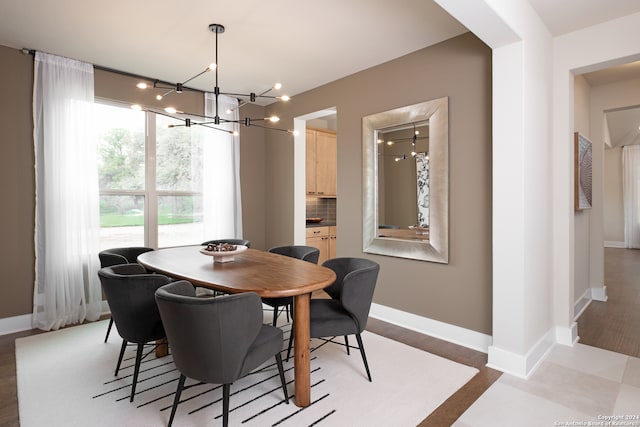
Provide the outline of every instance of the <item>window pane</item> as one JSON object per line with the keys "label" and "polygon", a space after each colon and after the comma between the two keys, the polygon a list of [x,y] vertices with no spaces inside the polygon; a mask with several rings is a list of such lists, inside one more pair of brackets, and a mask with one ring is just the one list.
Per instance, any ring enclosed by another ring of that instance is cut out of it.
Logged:
{"label": "window pane", "polygon": [[158,246],[163,247],[196,244],[201,243],[203,234],[202,211],[202,197],[199,195],[175,196],[158,196]]}
{"label": "window pane", "polygon": [[101,190],[144,190],[145,156],[145,113],[141,111],[136,111],[132,109],[97,103],[96,108],[99,119],[96,124],[99,137],[98,144],[99,181]]}
{"label": "window pane", "polygon": [[169,128],[168,125],[180,125],[184,122],[166,116],[156,115],[156,124],[157,141],[156,148],[156,180],[157,190],[162,191],[176,190],[181,191],[201,191],[202,183],[202,143],[199,132],[194,128],[182,126]]}
{"label": "window pane", "polygon": [[101,250],[115,247],[136,246],[144,246],[144,196],[126,195],[102,195],[100,198],[100,220],[101,224],[100,235],[100,246]]}

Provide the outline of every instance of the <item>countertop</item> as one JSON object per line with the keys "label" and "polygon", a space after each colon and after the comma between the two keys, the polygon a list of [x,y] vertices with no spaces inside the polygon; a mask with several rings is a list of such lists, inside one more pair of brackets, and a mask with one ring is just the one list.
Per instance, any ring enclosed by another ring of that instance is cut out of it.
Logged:
{"label": "countertop", "polygon": [[327,226],[335,226],[337,222],[333,221],[322,221],[318,223],[308,223],[306,224],[306,228],[322,227]]}

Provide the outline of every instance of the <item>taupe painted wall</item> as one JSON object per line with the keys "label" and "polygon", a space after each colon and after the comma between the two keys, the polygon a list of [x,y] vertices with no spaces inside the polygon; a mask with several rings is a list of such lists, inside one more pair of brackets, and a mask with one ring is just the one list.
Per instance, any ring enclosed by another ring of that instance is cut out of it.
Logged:
{"label": "taupe painted wall", "polygon": [[[369,257],[382,265],[374,299],[376,303],[490,335],[492,324],[491,160],[492,156],[491,131],[491,50],[472,34],[468,33],[455,38],[339,80],[294,97],[290,104],[274,104],[267,108],[269,114],[277,113],[285,127],[292,127],[293,118],[329,107],[337,106],[338,140],[337,256]],[[362,252],[362,116],[445,96],[449,97],[450,158],[449,169],[449,211],[450,261],[447,265],[366,254]],[[275,132],[266,133],[267,143],[267,245],[283,240],[293,241],[293,144],[292,137]]]}
{"label": "taupe painted wall", "polygon": [[[3,130],[1,138],[3,154],[0,158],[0,180],[3,208],[0,213],[0,234],[2,238],[0,265],[3,273],[2,294],[0,301],[0,319],[31,313],[34,277],[34,198],[35,194],[34,173],[32,106],[33,60],[32,55],[24,55],[18,50],[0,46],[0,85],[3,95],[0,99],[0,125]],[[261,249],[265,248],[265,157],[264,129],[242,127],[241,132],[241,190],[243,194],[243,214],[244,236],[252,241],[252,246]],[[95,96],[115,101],[153,105],[153,94],[135,89],[136,78],[96,69],[95,74]],[[186,111],[201,112],[203,108],[203,95],[197,92],[185,92],[175,99],[175,106]],[[241,108],[241,116],[264,117],[264,107],[248,105]]]}
{"label": "taupe painted wall", "polygon": [[24,55],[18,50],[0,46],[0,120],[2,157],[0,156],[0,191],[3,206],[0,210],[0,234],[2,242],[0,246],[0,268],[2,275],[0,306],[0,318],[22,315],[32,311],[32,301],[34,277],[34,223],[35,191],[32,107],[33,61],[32,55]]}

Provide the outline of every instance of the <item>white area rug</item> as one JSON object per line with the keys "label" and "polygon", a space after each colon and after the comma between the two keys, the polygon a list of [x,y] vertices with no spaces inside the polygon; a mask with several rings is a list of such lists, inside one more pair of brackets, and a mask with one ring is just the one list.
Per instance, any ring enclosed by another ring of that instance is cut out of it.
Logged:
{"label": "white area rug", "polygon": [[[270,362],[255,372],[233,384],[231,390],[229,424],[236,426],[348,426],[415,426],[476,374],[477,370],[365,331],[363,338],[373,379],[372,383],[368,382],[359,351],[353,348],[347,356],[344,346],[311,340],[311,405],[304,409],[284,404],[275,362]],[[16,361],[20,422],[22,427],[59,426],[166,426],[179,374],[175,369],[170,355],[159,359],[152,356],[143,361],[134,403],[129,403],[134,347],[130,347],[118,377],[113,377],[121,341],[114,327],[107,343],[103,343],[107,320],[16,340]],[[173,426],[213,426],[222,424],[221,385],[201,385],[184,391]],[[294,393],[293,357],[284,367],[290,395]],[[290,326],[285,324],[285,348]],[[188,379],[186,385],[195,383]]]}

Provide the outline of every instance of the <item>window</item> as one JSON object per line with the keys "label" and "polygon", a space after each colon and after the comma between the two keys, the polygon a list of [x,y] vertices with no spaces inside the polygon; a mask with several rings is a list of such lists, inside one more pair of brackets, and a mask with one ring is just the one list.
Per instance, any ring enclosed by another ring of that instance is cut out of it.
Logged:
{"label": "window", "polygon": [[100,219],[101,223],[100,242],[101,249],[124,246],[139,246],[162,247],[201,243],[203,239],[203,201],[202,186],[203,154],[202,131],[197,128],[183,127],[169,128],[169,125],[180,123],[171,118],[107,103],[97,103],[96,108],[101,121],[98,125],[99,139],[98,145],[100,200]]}

